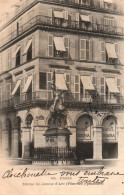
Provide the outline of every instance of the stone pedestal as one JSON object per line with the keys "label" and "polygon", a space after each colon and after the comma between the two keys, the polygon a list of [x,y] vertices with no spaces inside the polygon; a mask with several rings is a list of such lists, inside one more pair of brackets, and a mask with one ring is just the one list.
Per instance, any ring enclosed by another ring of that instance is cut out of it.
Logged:
{"label": "stone pedestal", "polygon": [[9,151],[10,153],[9,149],[10,151],[9,144],[9,133],[7,129],[4,129],[2,132],[2,156],[8,157],[9,155]]}
{"label": "stone pedestal", "polygon": [[19,137],[18,133],[18,129],[14,129],[13,131],[12,129],[12,157],[14,158],[18,158],[19,142],[19,138],[18,135]]}
{"label": "stone pedestal", "polygon": [[45,127],[41,126],[35,126],[34,129],[34,148],[43,147],[45,147],[46,143],[45,142],[45,137],[43,136],[45,132],[44,128],[45,130]]}
{"label": "stone pedestal", "polygon": [[70,138],[71,132],[66,128],[51,128],[47,130],[44,135],[46,138],[46,147],[65,147],[65,148],[70,146]]}
{"label": "stone pedestal", "polygon": [[101,160],[102,158],[102,127],[100,126],[96,127],[94,129],[94,134],[93,149],[93,159],[96,160]]}
{"label": "stone pedestal", "polygon": [[30,135],[31,128],[27,127],[23,127],[22,130],[22,157],[27,159],[28,158],[30,157],[30,138],[31,140]]}

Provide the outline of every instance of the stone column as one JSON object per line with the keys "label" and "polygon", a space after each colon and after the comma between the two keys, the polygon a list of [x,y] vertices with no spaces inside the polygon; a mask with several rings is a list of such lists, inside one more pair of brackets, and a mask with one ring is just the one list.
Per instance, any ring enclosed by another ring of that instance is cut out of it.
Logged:
{"label": "stone column", "polygon": [[9,135],[8,128],[6,128],[2,130],[2,156],[8,157],[9,155]]}
{"label": "stone column", "polygon": [[120,127],[122,128],[119,128],[119,132],[118,143],[118,158],[119,160],[123,160],[124,162],[124,127]]}
{"label": "stone column", "polygon": [[70,131],[72,134],[71,136],[70,134],[70,147],[76,147],[76,127],[72,127],[71,126]]}
{"label": "stone column", "polygon": [[98,126],[94,128],[94,133],[93,148],[93,159],[96,160],[101,160],[102,158],[102,126]]}
{"label": "stone column", "polygon": [[34,148],[41,147],[45,147],[46,145],[45,140],[45,136],[42,135],[45,133],[46,129],[45,127],[47,126],[34,126]]}
{"label": "stone column", "polygon": [[12,157],[14,158],[18,158],[18,153],[19,147],[18,149],[19,145],[19,141],[18,134],[18,129],[13,129],[12,132]]}
{"label": "stone column", "polygon": [[31,136],[30,138],[31,134],[30,135],[31,128],[29,127],[23,127],[22,130],[22,157],[25,158],[29,158],[30,156],[30,144]]}

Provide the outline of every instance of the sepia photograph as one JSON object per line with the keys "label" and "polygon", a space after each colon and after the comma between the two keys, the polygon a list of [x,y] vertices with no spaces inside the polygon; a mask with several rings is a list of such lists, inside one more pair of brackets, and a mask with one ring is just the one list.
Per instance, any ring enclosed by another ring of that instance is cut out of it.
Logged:
{"label": "sepia photograph", "polygon": [[74,194],[83,195],[124,195],[124,0],[4,0],[0,0],[0,195],[30,195],[34,194],[39,195],[76,195]]}

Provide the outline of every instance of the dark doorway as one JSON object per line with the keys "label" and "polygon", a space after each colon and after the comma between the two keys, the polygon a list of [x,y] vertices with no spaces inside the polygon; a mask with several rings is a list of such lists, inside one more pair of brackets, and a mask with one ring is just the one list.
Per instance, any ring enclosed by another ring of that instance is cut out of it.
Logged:
{"label": "dark doorway", "polygon": [[102,153],[103,159],[114,158],[118,158],[118,143],[103,143],[103,148]]}
{"label": "dark doorway", "polygon": [[82,160],[83,159],[92,159],[93,157],[93,143],[77,143],[77,155],[78,159]]}

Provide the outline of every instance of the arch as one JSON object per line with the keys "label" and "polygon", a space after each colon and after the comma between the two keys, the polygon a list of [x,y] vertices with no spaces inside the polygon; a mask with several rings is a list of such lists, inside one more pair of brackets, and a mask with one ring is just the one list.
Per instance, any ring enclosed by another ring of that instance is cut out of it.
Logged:
{"label": "arch", "polygon": [[[10,158],[12,151],[12,124],[10,119],[8,118],[6,118],[4,122],[5,128],[5,130],[7,130],[8,139],[7,143],[8,141],[8,155]],[[3,141],[4,141],[4,140],[3,139]]]}
{"label": "arch", "polygon": [[76,116],[76,117],[74,121],[74,125],[76,126],[77,121],[80,116],[84,117],[82,116],[87,115],[91,117],[92,117],[93,122],[93,126],[96,126],[98,124],[98,120],[93,114],[86,112],[82,112],[80,113]]}
{"label": "arch", "polygon": [[[69,114],[67,114],[67,125],[69,126],[73,126],[73,122]],[[51,122],[52,118],[51,120],[50,113],[46,119],[46,123],[45,121],[46,126],[50,126]]]}
{"label": "arch", "polygon": [[30,114],[28,114],[25,121],[27,126],[30,127],[31,127],[32,122],[33,120],[33,116]]}
{"label": "arch", "polygon": [[93,123],[93,117],[87,113],[83,113],[83,114],[78,115],[78,117],[76,121],[76,135],[77,151],[77,156],[80,160],[83,159],[89,158],[93,158],[93,139],[92,141],[93,133],[92,129]]}
{"label": "arch", "polygon": [[109,114],[110,115],[106,115],[103,119],[102,122],[103,132],[102,130],[103,140],[102,155],[104,159],[107,158],[117,158],[118,156],[118,142],[116,138],[116,129],[118,128],[116,128],[118,121],[117,122],[117,117],[115,115]]}

